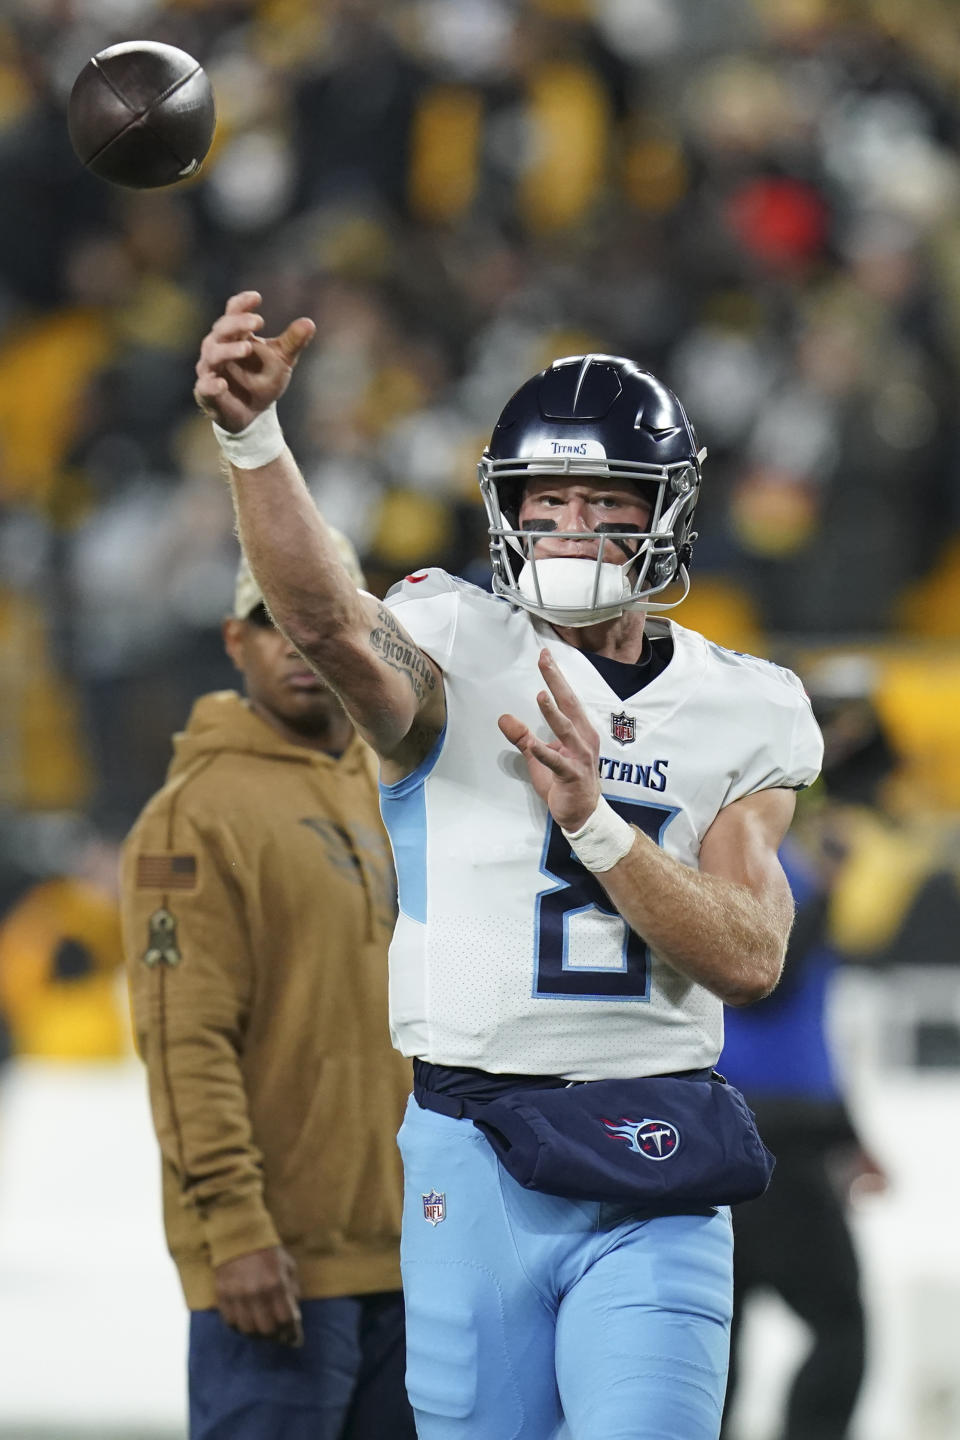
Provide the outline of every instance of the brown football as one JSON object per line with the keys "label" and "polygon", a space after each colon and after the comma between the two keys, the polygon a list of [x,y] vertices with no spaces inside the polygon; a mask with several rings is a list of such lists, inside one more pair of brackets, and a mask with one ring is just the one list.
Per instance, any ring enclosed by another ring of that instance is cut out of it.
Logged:
{"label": "brown football", "polygon": [[193,57],[172,45],[148,41],[133,41],[113,45],[92,57],[77,76],[68,103],[68,131],[74,149],[87,170],[115,184],[135,188],[152,188],[171,185],[196,173],[211,145],[216,121],[213,91],[205,71]]}

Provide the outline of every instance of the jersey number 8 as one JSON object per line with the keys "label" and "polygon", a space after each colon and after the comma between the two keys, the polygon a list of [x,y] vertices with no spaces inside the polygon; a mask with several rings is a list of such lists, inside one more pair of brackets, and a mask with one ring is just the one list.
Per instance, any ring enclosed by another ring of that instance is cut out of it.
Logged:
{"label": "jersey number 8", "polygon": [[[540,871],[556,884],[538,894],[536,905],[536,973],[533,992],[535,998],[566,998],[584,1000],[649,1000],[650,963],[648,945],[620,917],[596,876],[586,869],[574,855],[558,824],[550,817]],[[674,808],[606,797],[612,809],[660,845],[667,825],[677,812]]]}

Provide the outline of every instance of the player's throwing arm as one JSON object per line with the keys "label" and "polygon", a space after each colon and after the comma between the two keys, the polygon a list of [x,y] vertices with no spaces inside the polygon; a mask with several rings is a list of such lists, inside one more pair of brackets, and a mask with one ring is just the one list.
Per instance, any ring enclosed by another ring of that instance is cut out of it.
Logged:
{"label": "player's throwing arm", "polygon": [[297,317],[277,337],[262,338],[261,295],[254,290],[233,295],[201,345],[194,396],[201,410],[211,418],[231,476],[241,542],[277,625],[338,693],[355,724],[384,761],[384,779],[397,780],[418,764],[445,724],[445,699],[439,669],[414,643],[388,609],[354,586],[285,442],[276,411],[276,402],[285,393],[298,360],[316,332],[312,319]]}

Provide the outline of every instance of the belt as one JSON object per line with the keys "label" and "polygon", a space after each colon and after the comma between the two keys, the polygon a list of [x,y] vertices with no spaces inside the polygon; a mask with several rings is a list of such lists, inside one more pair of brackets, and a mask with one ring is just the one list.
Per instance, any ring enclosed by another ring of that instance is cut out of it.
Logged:
{"label": "belt", "polygon": [[440,1066],[415,1058],[413,1062],[413,1094],[419,1106],[451,1118],[463,1118],[472,1114],[478,1105],[519,1089],[565,1088],[570,1082],[561,1077],[549,1075],[496,1074],[476,1069]]}
{"label": "belt", "polygon": [[[450,1118],[474,1118],[484,1103],[520,1089],[545,1089],[564,1088],[581,1083],[550,1075],[495,1074],[471,1068],[438,1066],[414,1057],[413,1064],[413,1095],[420,1108],[430,1110]],[[704,1080],[712,1077],[722,1080],[709,1066],[703,1069],[673,1072],[671,1077]]]}
{"label": "belt", "polygon": [[413,1089],[414,1097],[420,1108],[430,1110],[450,1118],[464,1118],[464,1106],[470,1103],[466,1097],[455,1097],[436,1092],[428,1091],[415,1083]]}

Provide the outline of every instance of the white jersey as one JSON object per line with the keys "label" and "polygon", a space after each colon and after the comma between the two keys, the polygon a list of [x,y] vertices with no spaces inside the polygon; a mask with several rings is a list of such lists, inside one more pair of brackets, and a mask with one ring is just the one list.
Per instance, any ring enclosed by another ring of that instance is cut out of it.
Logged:
{"label": "white jersey", "polygon": [[597,879],[581,865],[529,781],[525,762],[498,730],[498,716],[510,712],[546,738],[553,739],[537,707],[539,651],[547,645],[601,736],[600,785],[609,803],[677,860],[696,869],[702,839],[723,806],[768,787],[804,788],[818,775],[823,743],[797,676],[768,662],[721,648],[670,621],[647,619],[649,635],[671,633],[674,649],[668,666],[626,702],[615,693],[587,657],[561,640],[550,625],[438,569],[403,580],[386,600],[413,639],[445,672],[446,730],[419,769],[396,785],[381,787],[381,807],[395,854],[401,911],[390,951],[391,1030],[400,1051],[434,1063],[502,1073],[551,1074],[578,1080],[638,1076],[713,1065],[722,1049],[722,1002],[659,959],[616,913]]}

